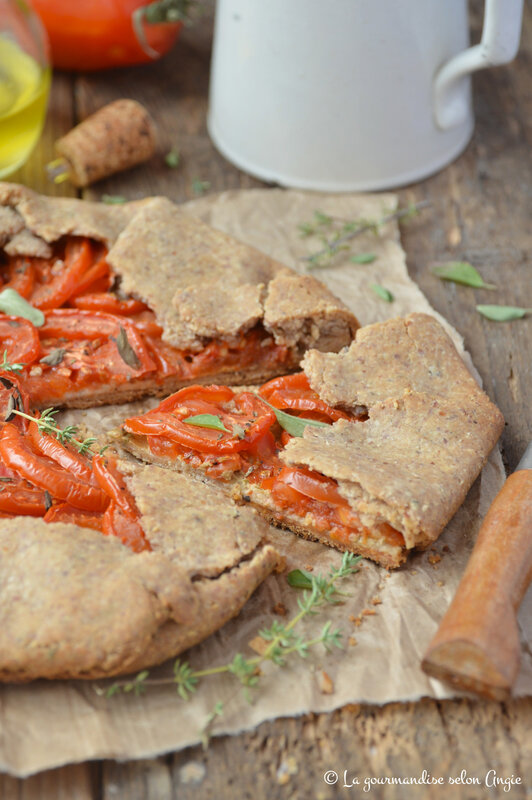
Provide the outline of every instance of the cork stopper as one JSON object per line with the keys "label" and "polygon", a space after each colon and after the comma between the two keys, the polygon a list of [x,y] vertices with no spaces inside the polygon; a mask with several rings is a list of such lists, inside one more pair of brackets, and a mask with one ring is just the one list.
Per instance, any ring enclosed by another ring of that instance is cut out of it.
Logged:
{"label": "cork stopper", "polygon": [[56,183],[68,178],[76,187],[85,187],[103,178],[141,163],[151,158],[156,149],[156,129],[155,124],[146,109],[139,103],[130,99],[120,99],[105,106],[79,124],[54,144],[59,158],[48,166],[48,173]]}

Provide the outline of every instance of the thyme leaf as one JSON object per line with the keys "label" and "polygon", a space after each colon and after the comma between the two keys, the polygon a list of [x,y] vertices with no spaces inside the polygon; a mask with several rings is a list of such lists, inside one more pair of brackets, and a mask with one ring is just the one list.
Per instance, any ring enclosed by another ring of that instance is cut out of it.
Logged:
{"label": "thyme leaf", "polygon": [[375,261],[377,257],[375,253],[367,252],[369,253],[362,253],[351,256],[350,261],[357,264],[366,264],[371,263]]}
{"label": "thyme leaf", "polygon": [[82,441],[74,438],[78,431],[77,426],[67,426],[63,429],[59,428],[56,424],[55,416],[59,413],[57,409],[49,408],[42,411],[40,417],[35,417],[25,413],[21,404],[19,409],[13,408],[10,413],[15,414],[36,423],[39,431],[46,434],[53,436],[63,444],[70,444],[76,448],[80,454],[91,455],[90,447],[97,440],[93,437],[89,437]]}
{"label": "thyme leaf", "polygon": [[443,265],[434,267],[433,266],[432,273],[441,279],[475,288],[494,289],[497,286],[485,282],[476,268],[471,263],[460,261],[453,261]]}
{"label": "thyme leaf", "polygon": [[288,573],[287,578],[287,582],[292,588],[305,589],[312,589],[312,575],[306,571],[300,569],[296,569]]}
{"label": "thyme leaf", "polygon": [[231,433],[224,425],[220,417],[216,415],[208,414],[200,414],[188,417],[182,420],[183,422],[194,426]]}
{"label": "thyme leaf", "polygon": [[112,205],[116,205],[123,204],[127,202],[127,200],[124,196],[116,195],[103,194],[101,197],[101,202]]}
{"label": "thyme leaf", "polygon": [[191,188],[194,195],[199,196],[203,195],[210,188],[211,184],[209,181],[204,181],[198,178],[197,178],[192,181]]}
{"label": "thyme leaf", "polygon": [[165,155],[165,163],[169,168],[174,169],[178,167],[180,162],[180,154],[178,149],[173,148]]}
{"label": "thyme leaf", "polygon": [[40,309],[36,309],[15,290],[11,288],[5,288],[0,294],[0,311],[8,315],[20,317],[27,319],[36,327],[40,327],[44,324],[45,318],[43,313]]}
{"label": "thyme leaf", "polygon": [[7,350],[4,350],[3,355],[3,361],[0,365],[0,371],[18,373],[22,371],[25,365],[21,363],[10,363],[7,359]]}

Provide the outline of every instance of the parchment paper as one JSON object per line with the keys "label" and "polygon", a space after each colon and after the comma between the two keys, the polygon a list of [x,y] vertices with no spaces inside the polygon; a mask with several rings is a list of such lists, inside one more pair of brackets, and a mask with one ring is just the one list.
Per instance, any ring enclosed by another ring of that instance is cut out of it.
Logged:
{"label": "parchment paper", "polygon": [[[329,606],[302,627],[311,636],[329,619],[343,631],[345,649],[328,654],[319,646],[303,661],[296,654],[284,669],[267,664],[252,705],[245,700],[234,679],[226,676],[206,679],[189,703],[182,702],[172,686],[151,689],[142,697],[121,694],[107,699],[96,694],[93,682],[44,682],[0,688],[0,769],[21,776],[66,763],[104,757],[122,759],[148,757],[197,743],[206,718],[218,701],[224,702],[224,713],[213,728],[213,735],[248,730],[266,719],[334,709],[351,702],[381,703],[425,697],[448,698],[457,694],[421,673],[420,660],[454,593],[472,547],[481,520],[505,478],[499,451],[495,451],[464,503],[433,548],[412,556],[405,567],[391,573],[369,562],[343,585],[349,595],[341,606]],[[315,209],[344,218],[378,218],[397,203],[395,195],[329,196],[268,189],[225,193],[192,202],[188,208],[211,224],[252,244],[299,271],[306,268],[300,257],[316,250],[316,241],[299,237],[298,225],[312,218]],[[375,252],[378,257],[371,265],[350,264],[348,255],[336,266],[315,272],[354,312],[363,324],[416,311],[435,313],[418,287],[409,279],[396,224],[388,224],[377,237],[367,233],[356,239],[351,252]],[[297,592],[287,586],[285,574],[270,576],[234,621],[183,656],[197,670],[229,662],[237,651],[252,655],[247,645],[260,628],[271,625],[281,602],[291,616],[297,609]],[[342,560],[338,552],[272,528],[272,538],[286,557],[286,570],[301,567],[324,573]],[[532,593],[528,594],[520,614],[523,636],[522,669],[516,689],[517,695],[532,694]],[[82,421],[89,427],[112,428],[142,403],[65,414],[62,424]],[[380,282],[394,294],[395,301],[389,304],[377,298],[368,286]],[[320,676],[324,669],[332,681],[333,694],[320,692]],[[171,676],[170,662],[150,672],[152,677]],[[458,334],[441,318],[460,350],[463,344]]]}

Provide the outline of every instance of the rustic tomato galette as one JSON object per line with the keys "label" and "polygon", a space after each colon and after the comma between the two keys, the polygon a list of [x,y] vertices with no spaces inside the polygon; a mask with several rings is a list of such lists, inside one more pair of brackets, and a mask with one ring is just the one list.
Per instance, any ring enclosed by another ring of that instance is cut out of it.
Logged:
{"label": "rustic tomato galette", "polygon": [[0,680],[17,682],[40,678],[93,678],[130,672],[162,662],[205,638],[237,613],[254,590],[278,563],[277,552],[266,542],[267,524],[247,508],[238,509],[215,490],[152,465],[145,466],[91,450],[91,441],[79,442],[68,428],[56,437],[53,415],[31,415],[27,396],[15,377],[0,372],[0,406],[7,419],[0,427],[0,554]]}
{"label": "rustic tomato galette", "polygon": [[144,414],[124,420],[121,440],[126,449],[143,460],[219,483],[236,499],[253,504],[267,518],[302,535],[371,558],[388,567],[398,567],[412,548],[424,548],[436,539],[465,498],[502,430],[503,417],[474,380],[445,331],[434,318],[419,313],[362,328],[351,346],[340,354],[325,354],[311,349],[302,361],[303,372],[271,380],[259,387],[240,390],[222,386],[188,386]]}
{"label": "rustic tomato galette", "polygon": [[163,197],[114,206],[69,199],[46,198],[14,184],[0,184],[0,311],[0,356],[21,366],[21,377],[34,406],[86,407],[127,401],[150,394],[165,395],[186,384],[222,381],[226,383],[258,382],[296,369],[308,347],[337,351],[349,343],[358,324],[351,312],[312,276],[301,276],[259,252],[206,225]]}

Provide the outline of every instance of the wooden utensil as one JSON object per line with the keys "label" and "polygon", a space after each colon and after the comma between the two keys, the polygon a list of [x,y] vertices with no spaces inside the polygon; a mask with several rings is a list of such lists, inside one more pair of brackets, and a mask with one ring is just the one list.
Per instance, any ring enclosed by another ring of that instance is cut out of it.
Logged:
{"label": "wooden utensil", "polygon": [[422,668],[428,674],[460,688],[475,692],[489,698],[500,700],[507,698],[518,672],[520,663],[520,643],[517,622],[517,612],[523,597],[532,579],[532,442],[527,448],[515,472],[508,478],[492,504],[484,520],[464,575],[453,600],[422,662]]}

